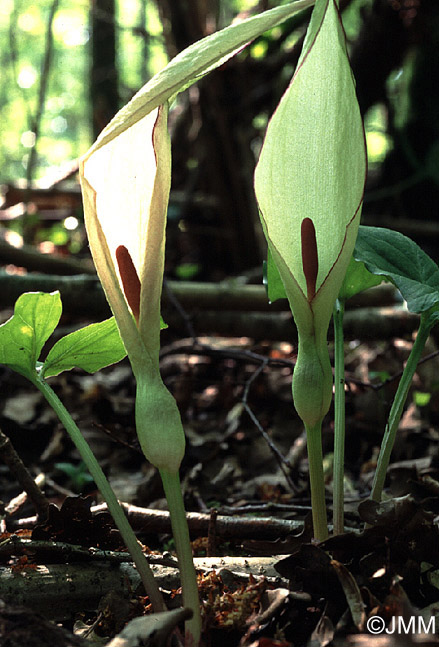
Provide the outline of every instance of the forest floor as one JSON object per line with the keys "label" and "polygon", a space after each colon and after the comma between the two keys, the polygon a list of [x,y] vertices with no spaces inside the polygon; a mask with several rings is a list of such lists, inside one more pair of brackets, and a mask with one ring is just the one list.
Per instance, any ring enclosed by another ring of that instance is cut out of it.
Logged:
{"label": "forest floor", "polygon": [[[439,642],[433,633],[439,617],[439,431],[438,356],[420,366],[400,426],[386,485],[385,500],[380,505],[367,501],[386,418],[399,375],[412,343],[401,339],[371,344],[351,342],[346,345],[346,532],[321,544],[313,543],[305,439],[290,396],[294,347],[286,343],[257,343],[247,338],[228,339],[213,337],[176,342],[164,334],[161,374],[178,401],[187,437],[187,449],[181,474],[195,557],[209,557],[199,575],[205,646],[277,647],[378,644],[389,645]],[[22,488],[6,466],[0,463],[0,490],[4,508],[0,546],[1,573],[0,646],[107,645],[128,620],[147,611],[149,602],[122,566],[129,558],[107,512],[97,505],[101,499],[67,435],[38,392],[16,374],[0,366],[2,400],[0,426],[33,476],[40,474],[43,490],[52,505],[48,521],[38,524],[32,503],[21,492]],[[135,386],[127,360],[91,376],[76,370],[49,380],[88,441],[120,500],[132,505],[126,511],[157,571],[168,568],[166,580],[159,580],[170,608],[181,605],[177,579],[171,572],[173,546],[163,493],[156,471],[144,461],[137,444],[133,417]],[[333,417],[331,410],[323,426],[327,502],[331,524]],[[392,618],[400,616],[405,621],[392,632]],[[383,619],[383,625],[367,625],[372,615]]]}

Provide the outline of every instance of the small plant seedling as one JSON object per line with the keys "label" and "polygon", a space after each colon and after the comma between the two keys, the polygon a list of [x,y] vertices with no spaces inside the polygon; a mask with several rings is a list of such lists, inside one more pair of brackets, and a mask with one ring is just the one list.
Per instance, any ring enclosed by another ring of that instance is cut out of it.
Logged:
{"label": "small plant seedling", "polygon": [[70,482],[70,487],[78,494],[83,491],[84,486],[93,482],[93,478],[88,471],[84,461],[82,461],[77,465],[67,462],[55,463],[54,467],[65,474],[68,478]]}

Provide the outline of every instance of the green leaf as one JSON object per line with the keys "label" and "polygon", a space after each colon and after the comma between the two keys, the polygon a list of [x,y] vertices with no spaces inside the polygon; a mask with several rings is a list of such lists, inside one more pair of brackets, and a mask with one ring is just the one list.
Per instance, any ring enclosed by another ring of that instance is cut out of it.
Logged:
{"label": "green leaf", "polygon": [[425,313],[426,323],[431,328],[439,322],[439,303],[437,303]]}
{"label": "green leaf", "polygon": [[351,258],[344,281],[339,294],[339,300],[346,301],[361,292],[378,285],[386,279],[375,275],[368,270],[363,263],[352,258]]}
{"label": "green leaf", "polygon": [[209,72],[223,64],[261,34],[281,23],[298,12],[313,5],[315,0],[298,0],[264,12],[245,20],[233,24],[191,45],[171,60],[169,64],[149,81],[115,117],[102,132],[90,152],[99,148],[127,129],[139,120],[177,94],[190,86]]}
{"label": "green leaf", "polygon": [[93,373],[107,366],[121,361],[126,355],[126,351],[120,336],[114,317],[101,322],[89,325],[62,338],[53,346],[46,359],[41,370],[41,377],[49,377],[57,375],[66,370],[70,370],[75,367]]}
{"label": "green leaf", "polygon": [[182,263],[178,265],[175,269],[175,274],[179,280],[190,280],[194,278],[199,273],[202,268],[201,263],[195,263],[185,262],[187,263]]}
{"label": "green leaf", "polygon": [[278,300],[287,298],[284,286],[280,275],[269,248],[267,249],[267,259],[264,263],[263,268],[263,282],[266,288],[268,298],[270,304]]}
{"label": "green leaf", "polygon": [[72,489],[79,494],[83,490],[84,486],[93,482],[93,478],[87,469],[87,467],[84,461],[80,461],[80,463],[76,465],[65,462],[55,463],[54,467],[64,473],[70,480]]}
{"label": "green leaf", "polygon": [[428,405],[431,399],[432,394],[427,392],[415,391],[413,395],[414,399],[414,401],[417,407],[424,407]]}
{"label": "green leaf", "polygon": [[439,303],[439,267],[414,241],[398,232],[384,228],[360,226],[354,253],[354,257],[364,263],[370,272],[385,276],[398,288],[406,302],[409,310],[415,313],[423,313]]}
{"label": "green leaf", "polygon": [[25,293],[17,299],[14,310],[14,315],[4,324],[0,326],[0,363],[6,365],[34,382],[36,375],[36,364],[45,343],[58,324],[62,310],[62,306],[59,292],[50,293]]}

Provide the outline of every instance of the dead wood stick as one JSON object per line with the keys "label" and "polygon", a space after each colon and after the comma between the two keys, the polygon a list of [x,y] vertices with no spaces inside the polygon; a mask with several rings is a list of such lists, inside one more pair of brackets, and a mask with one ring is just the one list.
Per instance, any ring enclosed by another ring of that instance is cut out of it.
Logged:
{"label": "dead wood stick", "polygon": [[18,248],[10,244],[5,240],[0,238],[0,263],[3,265],[11,264],[20,267],[24,267],[29,270],[57,275],[65,275],[88,274],[95,275],[96,273],[93,265],[90,260],[80,261],[74,258],[65,258],[55,255],[43,254],[30,245],[24,245]]}
{"label": "dead wood stick", "polygon": [[[105,647],[137,647],[142,644],[147,645],[165,645],[169,644],[168,639],[170,635],[179,624],[192,617],[193,611],[186,607],[171,610],[164,613],[142,616],[132,619],[117,636],[107,643]],[[179,641],[179,645],[183,644]]]}
{"label": "dead wood stick", "polygon": [[[204,311],[192,313],[192,323],[195,330],[198,334],[206,333],[227,336],[244,336],[256,339],[297,342],[297,331],[288,312],[269,313],[261,312],[224,312]],[[383,340],[409,336],[419,327],[419,316],[401,309],[389,308],[361,308],[345,312],[344,329],[345,339],[360,339],[364,341],[370,341]],[[165,315],[165,319],[170,326],[177,330],[181,328],[180,322],[170,313]],[[333,335],[332,326],[329,327],[329,338]]]}
{"label": "dead wood stick", "polygon": [[0,430],[0,457],[7,466],[12,474],[17,480],[20,485],[27,494],[33,503],[37,511],[37,516],[40,521],[44,521],[48,518],[49,503],[32,477],[21,459],[16,452],[9,438]]}
{"label": "dead wood stick", "polygon": [[48,292],[59,290],[62,298],[64,311],[79,316],[85,316],[89,319],[99,321],[111,315],[108,305],[98,279],[94,276],[83,273],[76,276],[55,276],[42,274],[10,275],[0,270],[0,307],[11,307],[22,293],[39,291]]}
{"label": "dead wood stick", "polygon": [[[5,512],[11,515],[17,512],[20,507],[27,501],[28,495],[25,490],[18,495],[9,501],[9,502],[5,507]],[[46,480],[45,474],[41,473],[34,479],[35,485],[39,488],[45,484]]]}
{"label": "dead wood stick", "polygon": [[[86,547],[59,541],[26,539],[12,533],[8,538],[0,543],[0,554],[2,558],[25,555],[31,556],[34,563],[60,563],[102,561],[121,563],[126,562],[132,562],[132,556],[127,552],[98,549],[94,547]],[[178,561],[168,553],[156,554],[144,554],[149,563],[178,568]]]}
{"label": "dead wood stick", "polygon": [[[303,521],[278,519],[271,517],[238,517],[222,515],[218,515],[215,523],[216,535],[222,539],[233,538],[258,539],[272,540],[285,537],[292,533],[296,533],[303,529]],[[120,502],[133,528],[146,534],[154,534],[171,532],[170,516],[168,511],[147,509]],[[210,514],[188,512],[187,517],[191,536],[207,536],[210,519]],[[14,522],[7,524],[12,529],[28,527],[36,524],[36,516]],[[91,507],[91,513],[107,512],[107,505],[103,503]]]}
{"label": "dead wood stick", "polygon": [[[271,517],[241,517],[218,515],[215,521],[215,530],[218,538],[227,539],[237,538],[254,539],[275,539],[285,537],[290,534],[300,532],[303,528],[303,521],[279,519]],[[147,509],[127,504],[121,503],[133,528],[146,534],[151,533],[170,532],[171,528],[169,515],[168,511]],[[192,536],[207,536],[211,519],[211,514],[192,512],[187,512],[187,518],[190,532]],[[106,503],[91,507],[91,512],[107,511]]]}
{"label": "dead wood stick", "polygon": [[[5,247],[12,248],[14,256],[9,257],[15,259],[18,266],[28,257],[32,259],[35,254],[39,260],[47,262],[47,269],[52,274],[29,274],[19,275],[0,272],[0,305],[5,306],[10,305],[23,292],[40,290],[51,292],[58,289],[77,300],[86,297],[86,290],[94,289],[93,299],[99,292],[102,297],[101,304],[106,302],[93,266],[76,260],[71,261],[38,253],[33,249],[15,248],[0,239],[0,261]],[[218,283],[200,283],[192,281],[167,281],[168,287],[183,307],[187,309],[223,311],[290,312],[285,298],[272,304],[268,303],[266,290],[263,285],[237,285],[232,281],[225,280]],[[360,294],[348,301],[347,308],[390,306],[396,302],[396,290],[392,285],[384,284]],[[41,272],[41,265],[35,264],[31,269]],[[166,289],[163,293],[163,303],[167,302]],[[64,276],[51,276],[54,274],[63,274]],[[76,276],[65,276],[68,274],[76,274]]]}
{"label": "dead wood stick", "polygon": [[[226,280],[218,283],[206,283],[183,281],[167,281],[167,286],[183,307],[187,309],[221,311],[290,312],[286,300],[281,300],[269,305],[264,285],[237,285],[232,281]],[[4,272],[0,272],[0,305],[12,305],[11,297],[16,297],[23,292],[41,290],[50,292],[57,289],[76,300],[86,297],[86,290],[94,289],[93,299],[99,291],[102,296],[102,304],[105,300],[93,267],[75,260],[68,262],[64,259],[47,256],[48,268],[53,274],[63,273],[65,275],[74,273],[78,276],[53,276],[48,274],[11,275]],[[348,302],[347,308],[375,307],[395,304],[396,292],[394,287],[388,284],[378,286],[364,293],[359,294]],[[34,249],[27,250],[12,248],[17,256],[17,265],[21,255],[34,254]],[[12,247],[0,239],[0,259],[5,246]],[[163,304],[167,303],[166,290],[163,294]],[[37,254],[39,258],[45,255]],[[36,271],[39,267],[33,267]]]}

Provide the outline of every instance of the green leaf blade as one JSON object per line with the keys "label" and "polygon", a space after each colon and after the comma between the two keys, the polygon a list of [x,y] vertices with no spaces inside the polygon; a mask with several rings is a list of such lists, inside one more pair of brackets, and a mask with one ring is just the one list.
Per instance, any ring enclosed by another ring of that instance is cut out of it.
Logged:
{"label": "green leaf blade", "polygon": [[63,337],[53,346],[46,359],[41,370],[41,375],[47,378],[57,375],[64,371],[74,368],[79,368],[89,373],[93,373],[105,367],[120,361],[126,356],[126,351],[120,336],[114,317],[101,322],[92,324]]}
{"label": "green leaf blade", "polygon": [[17,299],[14,310],[14,315],[4,324],[0,328],[0,363],[4,364],[33,381],[36,376],[36,365],[43,346],[58,324],[62,310],[62,306],[59,292],[49,293],[25,293]]}
{"label": "green leaf blade", "polygon": [[338,298],[344,302],[361,292],[376,286],[385,280],[385,276],[373,275],[362,262],[356,260],[352,257],[347,270]]}
{"label": "green leaf blade", "polygon": [[374,274],[386,276],[400,291],[410,311],[416,313],[425,312],[439,303],[439,267],[414,241],[398,232],[384,228],[360,226],[354,253],[354,257],[365,264],[368,270]]}
{"label": "green leaf blade", "polygon": [[280,299],[286,299],[287,295],[279,272],[272,256],[270,249],[268,247],[267,254],[267,259],[264,265],[264,285],[265,285],[270,305],[271,304]]}

